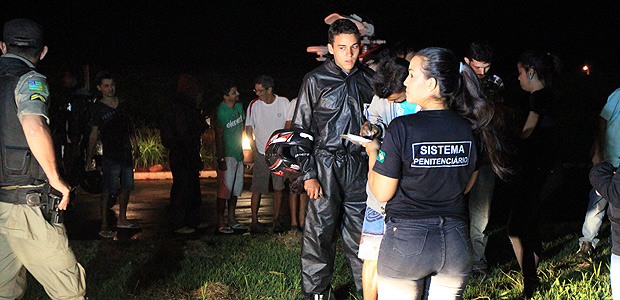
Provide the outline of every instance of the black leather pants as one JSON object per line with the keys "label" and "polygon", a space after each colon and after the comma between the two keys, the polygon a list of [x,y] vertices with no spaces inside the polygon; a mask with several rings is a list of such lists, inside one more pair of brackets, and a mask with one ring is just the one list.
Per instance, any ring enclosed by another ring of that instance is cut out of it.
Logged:
{"label": "black leather pants", "polygon": [[362,288],[361,275],[363,262],[357,256],[367,196],[365,189],[367,179],[368,165],[365,157],[343,153],[333,153],[325,151],[317,151],[315,157],[319,181],[323,190],[323,197],[318,199],[309,199],[302,243],[301,259],[302,279],[302,290],[307,295],[311,295],[329,293],[336,252],[336,243],[338,236],[339,229],[343,239],[345,255],[352,272],[357,291],[361,294]]}

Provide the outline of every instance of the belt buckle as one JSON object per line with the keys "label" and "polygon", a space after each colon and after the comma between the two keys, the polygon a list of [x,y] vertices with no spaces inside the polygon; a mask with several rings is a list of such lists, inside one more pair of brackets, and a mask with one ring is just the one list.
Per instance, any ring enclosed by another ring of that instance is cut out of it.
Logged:
{"label": "belt buckle", "polygon": [[33,207],[41,206],[41,194],[36,192],[31,191],[31,192],[26,193],[26,204]]}

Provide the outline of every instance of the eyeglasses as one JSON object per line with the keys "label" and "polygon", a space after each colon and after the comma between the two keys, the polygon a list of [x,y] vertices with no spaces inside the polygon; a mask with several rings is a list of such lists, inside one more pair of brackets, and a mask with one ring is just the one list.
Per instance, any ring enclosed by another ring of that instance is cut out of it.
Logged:
{"label": "eyeglasses", "polygon": [[262,93],[266,91],[266,89],[261,89],[263,90],[259,89],[253,89],[254,93]]}

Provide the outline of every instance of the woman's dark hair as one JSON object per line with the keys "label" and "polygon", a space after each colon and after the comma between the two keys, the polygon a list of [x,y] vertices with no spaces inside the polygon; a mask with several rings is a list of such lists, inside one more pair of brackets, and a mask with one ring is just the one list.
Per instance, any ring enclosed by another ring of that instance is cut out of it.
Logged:
{"label": "woman's dark hair", "polygon": [[500,178],[504,179],[513,174],[505,157],[505,150],[498,133],[500,129],[493,126],[494,107],[492,103],[486,100],[475,72],[467,65],[460,62],[449,49],[434,47],[420,50],[416,55],[422,58],[422,71],[426,78],[434,78],[439,86],[440,96],[448,108],[457,112],[471,123],[473,131],[481,134],[494,171]]}
{"label": "woman's dark hair", "polygon": [[555,55],[548,52],[540,51],[530,51],[523,52],[518,62],[527,70],[532,68],[536,73],[539,79],[544,82],[546,87],[550,87],[555,76],[560,74],[562,68],[560,59]]}
{"label": "woman's dark hair", "polygon": [[404,81],[408,74],[408,68],[409,62],[404,59],[396,57],[390,57],[379,62],[377,69],[371,81],[371,85],[375,94],[381,98],[386,98],[395,93],[400,93],[405,91]]}

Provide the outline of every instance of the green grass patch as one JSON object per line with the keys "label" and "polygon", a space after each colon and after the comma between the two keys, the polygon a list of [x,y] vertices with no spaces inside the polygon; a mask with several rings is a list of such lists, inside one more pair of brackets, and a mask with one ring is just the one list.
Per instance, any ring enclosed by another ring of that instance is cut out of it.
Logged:
{"label": "green grass patch", "polygon": [[[130,241],[71,241],[72,248],[87,273],[87,287],[89,299],[221,299],[226,300],[257,299],[303,299],[300,283],[300,252],[301,234],[290,232],[282,235],[205,236],[194,240],[179,238],[134,240]],[[577,250],[577,234],[562,232],[566,226],[550,226],[554,232],[545,231],[550,236],[559,236],[554,239],[546,241],[539,271],[542,286],[533,299],[611,299],[609,283],[609,263],[610,247],[606,239],[601,240],[592,261],[579,260],[574,254]],[[486,278],[472,277],[464,295],[466,299],[519,299],[522,289],[522,279],[512,252],[502,248],[505,259],[494,264],[492,276]],[[354,284],[339,242],[332,285],[341,299],[362,300],[355,293]],[[48,299],[42,288],[33,278],[29,277],[29,287],[24,299]],[[503,230],[495,230],[492,235],[505,235]]]}

